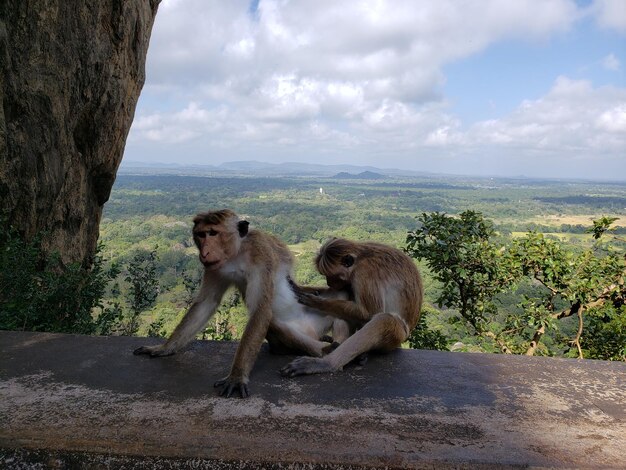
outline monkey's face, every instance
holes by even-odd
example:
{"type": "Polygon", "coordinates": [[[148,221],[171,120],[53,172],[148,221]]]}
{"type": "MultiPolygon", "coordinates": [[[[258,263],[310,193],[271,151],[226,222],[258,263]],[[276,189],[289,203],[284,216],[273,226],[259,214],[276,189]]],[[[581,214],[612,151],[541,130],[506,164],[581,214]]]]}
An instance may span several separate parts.
{"type": "Polygon", "coordinates": [[[336,275],[326,277],[328,287],[332,289],[337,291],[346,289],[350,287],[350,283],[346,276],[341,275],[336,275]]]}
{"type": "Polygon", "coordinates": [[[347,290],[351,288],[352,273],[356,259],[355,255],[346,252],[342,250],[333,250],[332,244],[342,240],[335,239],[322,248],[316,260],[316,264],[319,272],[326,277],[327,284],[331,289],[338,290],[347,290]]]}
{"type": "Polygon", "coordinates": [[[224,224],[213,225],[200,222],[195,225],[193,231],[194,241],[199,251],[199,259],[206,269],[211,270],[217,270],[224,266],[225,263],[237,255],[239,247],[237,232],[224,224]]]}
{"type": "Polygon", "coordinates": [[[331,289],[338,290],[344,290],[351,287],[351,283],[352,271],[354,267],[355,260],[354,256],[348,254],[348,255],[343,256],[335,263],[333,263],[332,267],[324,273],[327,280],[327,284],[331,289]]]}

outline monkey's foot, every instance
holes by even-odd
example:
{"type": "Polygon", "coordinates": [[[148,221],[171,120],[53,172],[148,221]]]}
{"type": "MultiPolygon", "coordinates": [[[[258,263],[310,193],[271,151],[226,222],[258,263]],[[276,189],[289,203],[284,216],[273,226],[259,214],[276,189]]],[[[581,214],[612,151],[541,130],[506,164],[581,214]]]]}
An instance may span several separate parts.
{"type": "Polygon", "coordinates": [[[148,355],[151,357],[162,357],[172,355],[174,354],[174,351],[169,350],[165,349],[161,344],[156,346],[143,346],[136,349],[133,352],[134,355],[148,355]]]}
{"type": "Polygon", "coordinates": [[[352,364],[360,366],[364,366],[369,360],[369,356],[368,352],[364,352],[351,361],[351,365],[352,364]]]}
{"type": "Polygon", "coordinates": [[[249,393],[247,385],[244,381],[231,378],[232,377],[226,377],[226,378],[219,380],[214,383],[214,387],[222,389],[219,392],[220,396],[224,396],[229,399],[237,389],[241,398],[245,398],[249,397],[249,393]]]}
{"type": "Polygon", "coordinates": [[[308,357],[299,357],[280,370],[281,375],[285,377],[294,377],[300,375],[306,375],[333,372],[337,370],[324,359],[308,357]]]}
{"type": "Polygon", "coordinates": [[[336,342],[332,342],[332,338],[331,341],[329,341],[327,345],[322,348],[322,354],[325,355],[329,354],[339,347],[341,343],[336,342]]]}

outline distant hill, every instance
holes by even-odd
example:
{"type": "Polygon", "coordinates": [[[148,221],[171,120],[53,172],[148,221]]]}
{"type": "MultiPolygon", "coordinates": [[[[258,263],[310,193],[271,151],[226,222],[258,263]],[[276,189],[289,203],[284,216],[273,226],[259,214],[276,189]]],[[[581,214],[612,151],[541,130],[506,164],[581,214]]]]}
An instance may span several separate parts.
{"type": "Polygon", "coordinates": [[[364,180],[362,179],[373,180],[384,179],[385,175],[378,173],[370,171],[365,171],[357,174],[353,174],[346,172],[341,172],[333,176],[333,178],[338,179],[355,179],[364,180]]]}
{"type": "Polygon", "coordinates": [[[252,176],[257,177],[292,177],[297,176],[344,179],[378,180],[382,178],[405,178],[409,177],[432,178],[441,178],[458,181],[470,179],[471,181],[482,180],[489,184],[495,179],[502,183],[520,184],[522,182],[527,185],[540,184],[550,181],[596,182],[601,181],[606,184],[614,184],[621,185],[625,182],[623,178],[612,180],[541,178],[522,176],[505,176],[491,175],[477,176],[442,173],[438,173],[391,168],[382,168],[345,164],[337,164],[331,165],[312,163],[289,162],[281,163],[271,163],[255,161],[238,161],[223,163],[216,165],[168,163],[156,162],[142,162],[123,159],[118,174],[145,175],[217,176],[224,177],[252,176]]]}
{"type": "Polygon", "coordinates": [[[330,165],[310,163],[288,162],[276,164],[253,161],[239,161],[220,164],[218,168],[229,171],[244,173],[253,172],[257,175],[286,176],[301,175],[310,175],[330,177],[338,173],[353,174],[359,172],[363,174],[373,174],[381,169],[368,166],[361,166],[345,164],[330,165]]]}
{"type": "Polygon", "coordinates": [[[436,176],[432,173],[388,168],[380,168],[369,166],[342,164],[336,164],[330,165],[324,164],[295,162],[271,163],[256,161],[235,161],[212,165],[167,163],[153,162],[142,162],[122,160],[120,174],[169,174],[173,175],[224,176],[286,177],[297,176],[332,178],[357,179],[377,180],[382,178],[416,176],[423,177],[436,176]]]}
{"type": "Polygon", "coordinates": [[[306,176],[329,177],[344,173],[350,178],[363,179],[377,179],[389,176],[400,176],[409,173],[418,175],[419,173],[395,169],[380,169],[375,167],[344,164],[327,165],[323,164],[293,162],[277,163],[271,163],[255,161],[237,161],[222,163],[218,165],[202,165],[136,162],[123,160],[120,169],[120,173],[142,173],[214,175],[219,174],[232,176],[241,175],[266,176],[306,176]]]}

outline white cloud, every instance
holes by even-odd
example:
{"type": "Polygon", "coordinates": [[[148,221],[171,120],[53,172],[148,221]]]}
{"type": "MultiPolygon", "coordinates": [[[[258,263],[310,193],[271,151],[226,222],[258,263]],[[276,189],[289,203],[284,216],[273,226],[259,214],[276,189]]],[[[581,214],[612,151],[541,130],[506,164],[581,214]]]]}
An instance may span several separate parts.
{"type": "Polygon", "coordinates": [[[172,113],[155,112],[150,114],[141,114],[135,118],[130,136],[131,139],[138,140],[145,139],[150,141],[166,143],[178,143],[190,140],[205,134],[217,132],[223,128],[222,123],[227,114],[226,110],[222,107],[210,111],[202,108],[195,102],[189,102],[187,107],[179,111],[172,113]]]}
{"type": "MultiPolygon", "coordinates": [[[[188,0],[184,1],[164,1],[154,26],[147,66],[148,81],[152,86],[177,85],[193,99],[216,98],[246,101],[267,93],[267,87],[281,77],[293,77],[292,83],[313,83],[317,89],[327,89],[333,84],[342,84],[355,90],[362,100],[362,112],[378,108],[386,98],[411,103],[421,103],[440,99],[444,79],[441,69],[443,65],[483,50],[491,44],[506,38],[541,39],[567,30],[579,16],[573,0],[518,0],[511,2],[496,0],[477,0],[465,2],[462,11],[455,0],[443,0],[421,3],[390,1],[344,1],[290,2],[262,0],[255,15],[250,13],[248,1],[188,0]]],[[[311,103],[321,118],[326,109],[333,109],[331,93],[316,93],[309,97],[325,103],[311,103]]],[[[302,114],[296,113],[293,119],[299,119],[302,114]]],[[[275,98],[279,101],[283,98],[275,93],[275,98]]]]}
{"type": "MultiPolygon", "coordinates": [[[[443,93],[445,81],[444,66],[508,40],[539,42],[569,31],[585,11],[592,11],[598,22],[611,28],[620,21],[618,4],[596,1],[589,10],[578,8],[574,0],[467,0],[460,9],[457,0],[417,1],[340,1],[294,2],[260,0],[257,12],[251,12],[248,0],[164,0],[157,16],[148,57],[146,85],[130,135],[129,144],[153,143],[151,150],[179,155],[180,147],[199,158],[210,157],[213,164],[223,159],[309,158],[320,156],[349,158],[358,155],[360,161],[380,164],[380,156],[386,156],[382,166],[403,165],[424,155],[473,155],[515,149],[516,155],[558,153],[560,149],[581,154],[590,149],[615,156],[624,145],[624,89],[594,87],[588,82],[560,77],[543,98],[525,101],[510,115],[465,126],[453,115],[443,93]],[[618,18],[609,24],[603,18],[611,12],[618,18]]],[[[610,53],[601,63],[609,69],[620,68],[618,57],[610,53]]]]}
{"type": "Polygon", "coordinates": [[[626,132],[626,102],[605,111],[597,118],[596,122],[597,128],[603,131],[612,133],[621,134],[623,139],[626,132]]]}
{"type": "Polygon", "coordinates": [[[602,63],[603,67],[608,70],[614,71],[618,71],[620,68],[621,64],[618,58],[612,53],[610,53],[610,54],[603,58],[602,63]]]}
{"type": "Polygon", "coordinates": [[[626,1],[622,0],[595,0],[591,7],[591,11],[599,25],[605,28],[612,29],[622,33],[626,33],[626,1]]]}
{"type": "Polygon", "coordinates": [[[512,114],[501,119],[481,122],[474,125],[459,138],[465,143],[473,147],[491,146],[505,148],[515,148],[519,152],[525,151],[534,153],[538,151],[545,155],[588,155],[593,152],[600,152],[618,158],[623,157],[626,146],[626,90],[612,87],[593,88],[589,81],[573,80],[566,77],[558,77],[551,90],[543,97],[536,100],[523,102],[512,114]]]}

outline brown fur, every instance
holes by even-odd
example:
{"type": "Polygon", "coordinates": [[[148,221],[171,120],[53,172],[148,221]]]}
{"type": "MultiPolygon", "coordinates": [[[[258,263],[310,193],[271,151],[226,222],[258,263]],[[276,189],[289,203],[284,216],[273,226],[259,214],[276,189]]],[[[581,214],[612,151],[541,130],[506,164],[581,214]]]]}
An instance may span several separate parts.
{"type": "Polygon", "coordinates": [[[227,219],[236,218],[236,214],[232,211],[228,209],[222,209],[224,210],[213,211],[202,213],[196,215],[193,220],[194,226],[196,226],[201,223],[209,225],[219,225],[224,223],[227,219]]]}
{"type": "Polygon", "coordinates": [[[320,359],[300,357],[281,370],[282,374],[291,377],[304,374],[331,372],[339,369],[358,356],[372,350],[388,351],[402,345],[418,322],[422,305],[423,291],[421,278],[413,261],[400,250],[375,242],[355,242],[344,239],[332,239],[322,247],[316,259],[316,267],[327,279],[329,286],[342,288],[351,291],[351,300],[322,298],[302,289],[296,289],[299,300],[303,304],[343,320],[360,329],[330,354],[320,359]]]}

